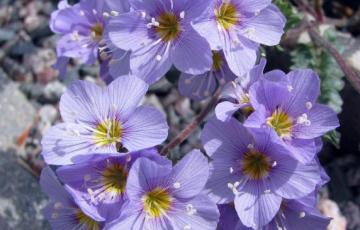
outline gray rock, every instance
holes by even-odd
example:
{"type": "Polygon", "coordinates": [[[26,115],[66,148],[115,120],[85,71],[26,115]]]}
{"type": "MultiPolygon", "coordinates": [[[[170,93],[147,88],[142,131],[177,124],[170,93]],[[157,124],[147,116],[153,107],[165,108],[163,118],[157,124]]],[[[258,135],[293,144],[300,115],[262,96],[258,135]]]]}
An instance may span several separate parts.
{"type": "Polygon", "coordinates": [[[63,93],[65,92],[66,88],[63,84],[58,81],[54,81],[46,85],[44,89],[44,97],[47,101],[48,102],[55,102],[59,101],[60,98],[63,93]]]}
{"type": "Polygon", "coordinates": [[[33,106],[27,101],[25,97],[18,89],[17,84],[13,83],[9,83],[4,85],[0,91],[0,112],[1,116],[0,123],[0,128],[2,135],[0,135],[0,149],[4,149],[7,148],[13,144],[15,139],[32,123],[35,115],[35,110],[33,106]]]}
{"type": "Polygon", "coordinates": [[[41,191],[38,181],[17,163],[14,150],[9,150],[5,151],[0,151],[0,184],[1,182],[0,191],[0,229],[5,230],[19,230],[23,229],[32,230],[45,230],[50,229],[42,213],[42,209],[47,205],[47,198],[41,191]]]}
{"type": "Polygon", "coordinates": [[[16,34],[13,30],[5,28],[0,28],[0,42],[7,41],[13,39],[16,35],[16,34]]]}

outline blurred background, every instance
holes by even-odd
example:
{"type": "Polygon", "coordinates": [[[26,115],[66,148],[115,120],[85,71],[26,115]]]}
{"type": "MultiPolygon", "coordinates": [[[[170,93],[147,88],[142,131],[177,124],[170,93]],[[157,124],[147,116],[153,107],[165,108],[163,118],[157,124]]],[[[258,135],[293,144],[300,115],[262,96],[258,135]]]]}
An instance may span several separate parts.
{"type": "MultiPolygon", "coordinates": [[[[47,201],[38,184],[38,176],[44,163],[40,155],[41,150],[40,141],[44,131],[60,120],[58,108],[59,98],[70,83],[78,79],[84,79],[102,84],[98,74],[98,66],[83,66],[74,59],[70,64],[66,78],[62,80],[58,80],[58,72],[51,67],[56,61],[55,46],[58,37],[52,33],[48,26],[50,14],[55,10],[58,1],[42,0],[0,0],[0,230],[17,229],[50,229],[41,212],[47,201]]],[[[318,207],[326,214],[334,218],[329,230],[360,230],[360,93],[349,82],[338,63],[333,57],[337,55],[356,71],[360,72],[360,0],[306,0],[296,1],[274,0],[289,20],[281,45],[261,50],[268,58],[267,71],[277,68],[287,71],[296,68],[303,67],[315,69],[319,74],[322,80],[320,101],[332,107],[339,115],[341,126],[336,132],[330,133],[324,137],[324,147],[320,155],[320,160],[331,178],[331,182],[322,189],[318,207]],[[310,18],[315,20],[321,39],[321,43],[308,35],[310,18]],[[335,48],[340,54],[330,53],[328,45],[335,48]]],[[[183,129],[206,104],[206,102],[194,102],[180,95],[177,90],[178,73],[172,70],[167,76],[151,88],[143,103],[155,106],[167,115],[170,131],[169,140],[183,129]]],[[[179,158],[191,149],[201,147],[199,142],[200,128],[190,136],[190,138],[171,153],[173,158],[179,158]]]]}

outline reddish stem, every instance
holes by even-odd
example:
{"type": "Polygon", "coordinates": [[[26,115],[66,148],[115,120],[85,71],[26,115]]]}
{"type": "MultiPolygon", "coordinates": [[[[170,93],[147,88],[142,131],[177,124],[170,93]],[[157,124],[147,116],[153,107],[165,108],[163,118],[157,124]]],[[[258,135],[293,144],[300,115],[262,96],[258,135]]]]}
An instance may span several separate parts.
{"type": "Polygon", "coordinates": [[[337,49],[322,37],[314,28],[314,26],[309,23],[308,22],[308,27],[307,29],[311,38],[315,44],[322,47],[330,53],[337,62],[348,80],[358,93],[360,93],[360,77],[356,71],[350,66],[348,64],[343,56],[339,53],[337,49]]]}
{"type": "Polygon", "coordinates": [[[210,101],[207,105],[195,119],[183,130],[169,143],[165,146],[163,148],[160,153],[162,155],[167,155],[169,151],[176,147],[178,145],[179,145],[186,140],[191,133],[198,128],[200,124],[204,121],[208,114],[210,113],[217,103],[219,99],[221,91],[217,89],[217,91],[210,101]]]}

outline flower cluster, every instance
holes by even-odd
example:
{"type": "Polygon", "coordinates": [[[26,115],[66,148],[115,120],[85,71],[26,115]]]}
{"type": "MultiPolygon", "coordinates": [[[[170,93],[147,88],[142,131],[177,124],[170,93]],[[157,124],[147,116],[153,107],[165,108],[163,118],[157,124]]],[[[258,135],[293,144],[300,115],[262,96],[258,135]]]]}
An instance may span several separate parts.
{"type": "Polygon", "coordinates": [[[223,93],[224,101],[218,104],[215,117],[206,124],[201,137],[206,152],[212,160],[210,164],[210,174],[206,189],[209,195],[219,205],[221,216],[220,223],[224,221],[235,222],[236,229],[302,229],[305,225],[313,229],[324,229],[329,224],[329,219],[322,217],[316,209],[316,196],[318,189],[329,179],[321,167],[316,155],[322,148],[321,136],[339,126],[336,113],[327,107],[316,103],[317,98],[320,92],[320,79],[312,70],[296,70],[286,74],[279,70],[263,73],[265,60],[256,66],[246,75],[246,79],[237,79],[225,86],[223,93]],[[236,111],[240,111],[246,116],[243,124],[232,117],[236,111]]]}
{"type": "Polygon", "coordinates": [[[279,70],[264,73],[266,60],[262,58],[256,66],[259,45],[277,45],[282,35],[285,19],[276,6],[268,0],[83,0],[71,6],[64,0],[59,3],[59,9],[52,14],[50,26],[53,31],[62,35],[57,47],[58,59],[56,66],[64,75],[69,58],[80,58],[86,65],[100,61],[100,75],[108,85],[104,87],[85,81],[74,81],[61,98],[59,107],[63,121],[47,130],[42,139],[42,156],[49,166],[43,169],[40,180],[41,186],[51,200],[44,212],[53,229],[115,230],[128,229],[176,229],[190,230],[241,229],[325,229],[330,220],[315,210],[317,190],[329,180],[316,155],[322,148],[321,136],[339,126],[338,120],[334,111],[316,102],[321,90],[319,76],[310,70],[296,70],[286,74],[279,70]],[[201,100],[221,90],[221,101],[215,109],[215,115],[205,125],[201,138],[205,152],[194,149],[175,164],[159,153],[157,147],[167,139],[168,128],[164,114],[151,107],[140,105],[150,85],[160,79],[173,65],[182,72],[179,81],[179,92],[195,100],[201,100]],[[239,113],[243,119],[235,119],[239,113]]]}

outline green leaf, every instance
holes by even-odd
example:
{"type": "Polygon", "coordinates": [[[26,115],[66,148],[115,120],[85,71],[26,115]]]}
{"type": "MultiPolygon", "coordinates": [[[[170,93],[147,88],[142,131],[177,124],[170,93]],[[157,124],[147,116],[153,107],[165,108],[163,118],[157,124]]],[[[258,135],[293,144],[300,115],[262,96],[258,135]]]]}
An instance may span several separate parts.
{"type": "Polygon", "coordinates": [[[296,25],[300,23],[303,17],[296,9],[288,0],[274,0],[273,2],[282,12],[287,19],[287,23],[285,29],[286,30],[287,30],[296,26],[296,25]]]}

